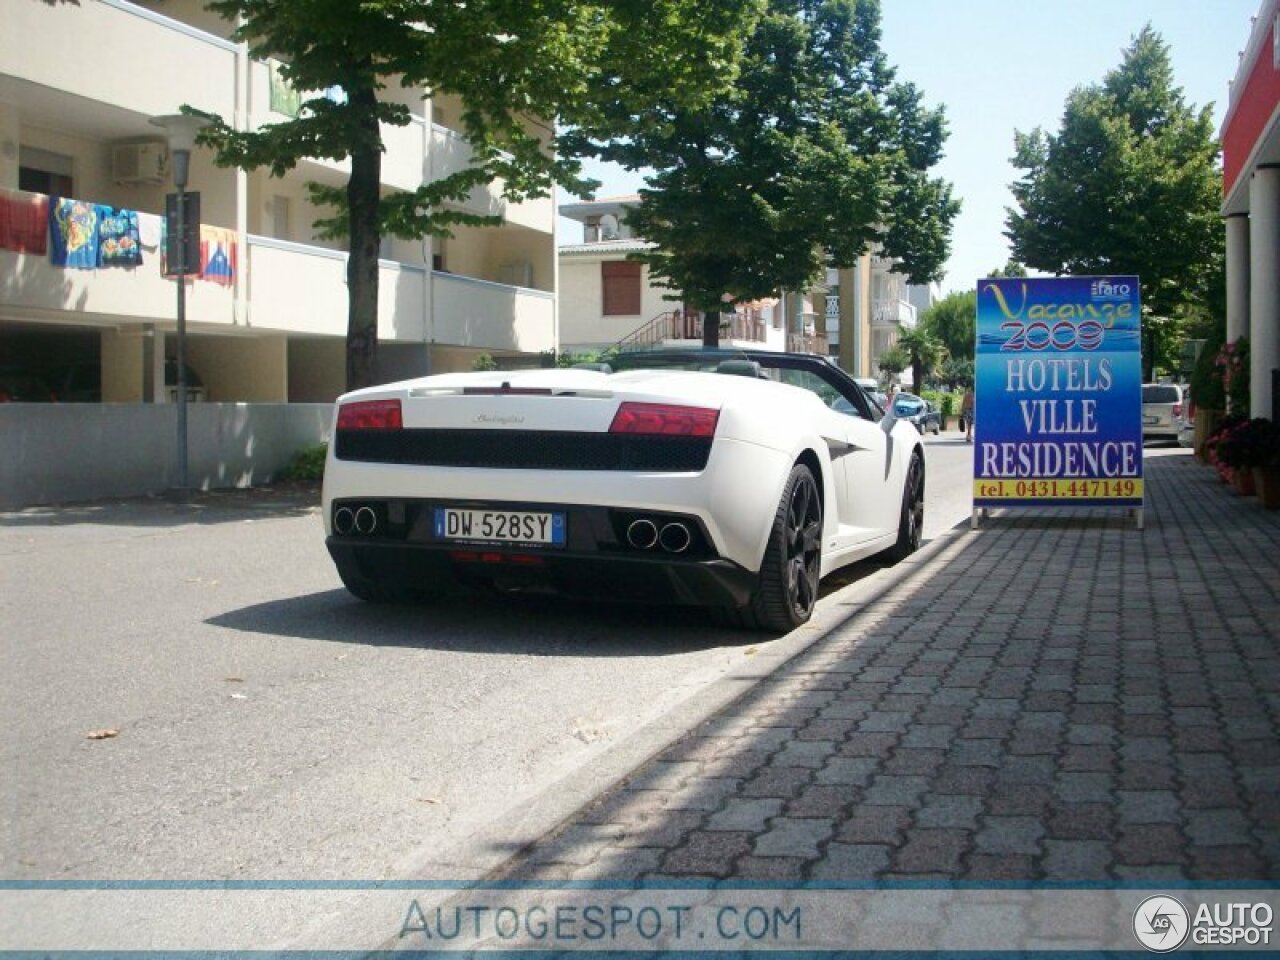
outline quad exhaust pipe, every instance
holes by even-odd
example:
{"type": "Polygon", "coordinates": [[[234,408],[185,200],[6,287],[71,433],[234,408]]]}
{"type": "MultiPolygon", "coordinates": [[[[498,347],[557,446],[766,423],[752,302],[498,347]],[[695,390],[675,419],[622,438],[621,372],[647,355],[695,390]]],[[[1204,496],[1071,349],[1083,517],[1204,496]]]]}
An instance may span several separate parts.
{"type": "Polygon", "coordinates": [[[692,532],[684,522],[668,522],[659,527],[656,522],[647,518],[639,518],[630,523],[626,531],[627,542],[633,548],[639,550],[648,550],[657,546],[668,553],[679,554],[687,550],[692,542],[692,532]]]}
{"type": "Polygon", "coordinates": [[[367,536],[376,533],[378,526],[378,516],[373,507],[366,505],[356,507],[342,506],[336,509],[333,515],[333,528],[335,533],[340,536],[346,536],[356,533],[367,536]]]}
{"type": "Polygon", "coordinates": [[[645,550],[652,548],[659,538],[659,532],[657,526],[651,521],[647,519],[639,519],[632,522],[627,529],[627,541],[634,549],[645,550]]]}
{"type": "Polygon", "coordinates": [[[678,554],[687,550],[691,543],[692,539],[691,533],[685,524],[678,522],[666,523],[662,528],[658,538],[660,546],[668,552],[678,554]]]}
{"type": "Polygon", "coordinates": [[[374,510],[368,506],[362,506],[355,511],[354,523],[356,531],[363,535],[369,535],[374,533],[377,527],[377,516],[374,510]]]}
{"type": "Polygon", "coordinates": [[[341,507],[334,512],[333,525],[335,533],[344,536],[350,534],[354,527],[354,513],[349,507],[341,507]]]}

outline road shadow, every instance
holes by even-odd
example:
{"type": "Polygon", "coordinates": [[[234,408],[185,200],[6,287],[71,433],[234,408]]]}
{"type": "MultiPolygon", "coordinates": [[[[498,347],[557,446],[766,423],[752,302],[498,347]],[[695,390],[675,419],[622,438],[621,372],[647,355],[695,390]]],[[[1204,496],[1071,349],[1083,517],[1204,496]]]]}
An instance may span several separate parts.
{"type": "Polygon", "coordinates": [[[206,491],[174,491],[152,496],[27,507],[0,512],[0,528],[54,528],[84,524],[161,529],[189,525],[210,525],[262,519],[300,517],[315,513],[320,507],[319,487],[272,486],[206,491]]]}
{"type": "Polygon", "coordinates": [[[210,625],[256,634],[383,647],[420,648],[463,652],[507,654],[518,652],[533,656],[663,656],[719,647],[768,642],[771,635],[719,626],[707,612],[696,608],[593,602],[539,595],[501,595],[464,591],[421,604],[369,604],[358,600],[342,589],[266,602],[223,613],[206,621],[210,625]]]}

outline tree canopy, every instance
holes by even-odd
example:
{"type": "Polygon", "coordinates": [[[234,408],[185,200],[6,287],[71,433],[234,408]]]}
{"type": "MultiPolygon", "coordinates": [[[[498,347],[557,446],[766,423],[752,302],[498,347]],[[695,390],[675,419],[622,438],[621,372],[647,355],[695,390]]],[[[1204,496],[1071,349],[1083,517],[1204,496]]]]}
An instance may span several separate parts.
{"type": "Polygon", "coordinates": [[[925,381],[943,361],[947,356],[947,347],[924,326],[920,324],[913,328],[904,329],[898,337],[897,346],[906,352],[912,372],[913,393],[920,394],[924,388],[925,381]]]}
{"type": "Polygon", "coordinates": [[[1198,109],[1186,103],[1180,88],[1175,85],[1168,46],[1148,24],[1132,41],[1118,67],[1106,74],[1102,83],[1076,88],[1067,98],[1060,132],[1051,135],[1040,129],[1015,133],[1014,165],[1026,172],[1011,187],[1018,209],[1007,210],[1006,226],[1015,261],[1054,274],[1133,274],[1140,277],[1144,309],[1144,366],[1149,377],[1152,365],[1174,349],[1179,322],[1187,314],[1222,302],[1225,239],[1218,213],[1223,189],[1209,105],[1198,109]]]}
{"type": "Polygon", "coordinates": [[[948,357],[959,360],[973,360],[975,355],[976,321],[976,290],[952,292],[922,313],[919,323],[920,327],[944,345],[948,357]]]}
{"type": "Polygon", "coordinates": [[[650,101],[699,108],[735,77],[741,35],[753,18],[757,0],[469,0],[465,3],[398,0],[212,0],[210,8],[238,24],[233,37],[248,44],[252,56],[279,58],[283,77],[305,97],[296,118],[245,132],[217,115],[201,141],[215,148],[219,163],[283,175],[305,158],[350,159],[351,174],[343,189],[310,184],[313,198],[335,212],[318,225],[329,234],[349,237],[348,387],[370,384],[376,347],[379,242],[385,233],[410,238],[449,234],[454,226],[495,224],[497,218],[466,212],[460,206],[476,186],[500,179],[504,198],[513,203],[548,195],[556,183],[578,193],[595,186],[581,178],[579,158],[558,150],[553,124],[561,121],[590,136],[624,135],[618,118],[644,112],[650,101]],[[410,108],[385,92],[392,87],[458,96],[463,104],[462,132],[472,148],[471,166],[411,191],[381,191],[382,125],[404,126],[411,122],[410,108]]]}
{"type": "Polygon", "coordinates": [[[701,105],[656,97],[647,112],[618,118],[611,126],[628,131],[622,136],[601,137],[582,129],[573,141],[575,153],[597,156],[631,169],[653,168],[638,208],[628,216],[637,234],[656,244],[656,249],[636,257],[649,263],[651,274],[698,309],[716,313],[725,299],[746,301],[811,286],[827,265],[850,267],[873,242],[902,261],[898,269],[919,283],[939,275],[948,255],[950,227],[959,207],[947,183],[928,174],[941,155],[946,130],[942,109],[925,107],[920,90],[898,79],[880,47],[879,0],[769,0],[746,40],[737,83],[701,105]]]}

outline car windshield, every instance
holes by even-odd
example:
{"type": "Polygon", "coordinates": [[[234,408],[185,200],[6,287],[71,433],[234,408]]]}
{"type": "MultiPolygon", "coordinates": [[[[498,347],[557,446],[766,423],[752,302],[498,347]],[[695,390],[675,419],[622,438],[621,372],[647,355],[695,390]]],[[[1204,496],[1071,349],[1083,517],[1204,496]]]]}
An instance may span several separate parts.
{"type": "Polygon", "coordinates": [[[924,407],[924,401],[917,397],[911,396],[900,396],[894,400],[894,412],[899,416],[912,416],[923,411],[924,407]]]}
{"type": "Polygon", "coordinates": [[[1179,403],[1181,399],[1181,392],[1178,386],[1163,384],[1149,384],[1142,387],[1142,403],[1179,403]]]}
{"type": "Polygon", "coordinates": [[[718,373],[773,381],[801,388],[818,396],[827,407],[847,415],[879,419],[881,412],[870,403],[864,410],[854,399],[857,389],[841,370],[819,355],[798,355],[757,351],[749,352],[730,350],[705,349],[701,350],[673,350],[631,351],[612,356],[606,361],[612,373],[632,370],[663,369],[718,373]]]}

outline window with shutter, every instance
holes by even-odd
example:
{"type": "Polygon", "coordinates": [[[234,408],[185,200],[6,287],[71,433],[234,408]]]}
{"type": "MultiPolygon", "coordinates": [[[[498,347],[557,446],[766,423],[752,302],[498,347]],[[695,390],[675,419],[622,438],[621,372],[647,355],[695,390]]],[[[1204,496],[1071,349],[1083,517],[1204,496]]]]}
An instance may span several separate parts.
{"type": "Polygon", "coordinates": [[[641,308],[641,263],[621,261],[602,263],[603,312],[604,316],[629,315],[639,315],[641,308]]]}

